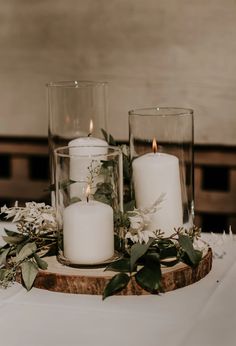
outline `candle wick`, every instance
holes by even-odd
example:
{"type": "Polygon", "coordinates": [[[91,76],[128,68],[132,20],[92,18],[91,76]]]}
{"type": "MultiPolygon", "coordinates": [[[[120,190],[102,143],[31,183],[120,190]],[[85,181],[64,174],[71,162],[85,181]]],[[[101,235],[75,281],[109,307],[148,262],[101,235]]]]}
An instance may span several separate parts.
{"type": "Polygon", "coordinates": [[[92,132],[88,133],[88,137],[89,137],[93,134],[91,133],[92,132]]]}
{"type": "Polygon", "coordinates": [[[87,204],[89,201],[89,196],[86,196],[87,204]]]}

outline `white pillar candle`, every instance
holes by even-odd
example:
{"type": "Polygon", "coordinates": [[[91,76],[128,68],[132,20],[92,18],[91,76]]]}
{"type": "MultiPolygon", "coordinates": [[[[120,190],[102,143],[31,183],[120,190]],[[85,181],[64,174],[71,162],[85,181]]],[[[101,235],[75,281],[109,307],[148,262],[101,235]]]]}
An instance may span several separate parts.
{"type": "Polygon", "coordinates": [[[175,156],[163,153],[149,153],[135,159],[132,164],[133,172],[133,177],[136,205],[139,208],[148,208],[159,198],[161,194],[165,194],[164,199],[158,208],[158,209],[151,217],[151,221],[147,228],[153,231],[160,229],[165,232],[165,235],[168,236],[172,234],[174,229],[183,225],[183,216],[181,192],[179,165],[179,160],[175,156]]]}
{"type": "Polygon", "coordinates": [[[91,120],[90,119],[89,132],[88,136],[77,138],[73,140],[72,140],[68,143],[69,147],[81,146],[78,148],[70,148],[70,154],[81,155],[102,155],[107,153],[107,150],[108,144],[105,140],[98,138],[92,137],[93,127],[93,121],[91,120]],[[96,146],[96,148],[92,147],[96,146]]]}
{"type": "Polygon", "coordinates": [[[64,250],[64,256],[74,264],[98,264],[112,257],[114,253],[114,243],[113,220],[113,211],[111,207],[103,203],[93,200],[88,202],[84,201],[72,204],[64,209],[63,216],[63,228],[64,250]]]}
{"type": "MultiPolygon", "coordinates": [[[[70,148],[69,152],[71,156],[70,165],[70,180],[78,182],[71,184],[70,189],[70,197],[72,198],[76,197],[82,199],[87,183],[89,172],[89,168],[92,162],[92,158],[87,158],[91,155],[106,155],[108,151],[108,143],[104,140],[88,136],[87,137],[83,137],[72,140],[68,144],[70,148]],[[82,156],[88,156],[84,158],[82,156]]],[[[90,123],[90,135],[92,132],[92,126],[93,128],[92,121],[90,123]]],[[[95,187],[99,180],[99,179],[95,178],[94,183],[95,187]]],[[[94,170],[97,166],[95,163],[94,170]]]]}

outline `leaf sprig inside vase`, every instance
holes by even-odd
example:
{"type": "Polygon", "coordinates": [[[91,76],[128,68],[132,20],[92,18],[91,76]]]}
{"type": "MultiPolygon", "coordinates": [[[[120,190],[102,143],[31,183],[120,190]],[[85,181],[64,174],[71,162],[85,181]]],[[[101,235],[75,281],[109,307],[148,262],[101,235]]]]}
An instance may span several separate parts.
{"type": "Polygon", "coordinates": [[[17,201],[14,207],[8,208],[5,206],[1,208],[1,214],[5,214],[5,219],[10,220],[16,224],[17,231],[14,231],[5,229],[6,235],[2,237],[6,244],[0,248],[0,285],[3,287],[8,287],[10,283],[14,281],[17,274],[21,272],[23,282],[27,290],[30,290],[37,275],[39,269],[43,270],[47,269],[47,263],[41,258],[47,255],[52,255],[56,254],[57,235],[56,231],[57,227],[55,217],[55,210],[50,206],[40,203],[30,202],[25,204],[25,207],[19,207],[17,201]]]}

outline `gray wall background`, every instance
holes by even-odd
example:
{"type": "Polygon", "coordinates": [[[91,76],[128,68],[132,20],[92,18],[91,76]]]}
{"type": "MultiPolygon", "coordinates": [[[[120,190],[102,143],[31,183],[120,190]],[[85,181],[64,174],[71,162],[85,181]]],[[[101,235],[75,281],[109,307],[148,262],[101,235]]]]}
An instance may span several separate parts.
{"type": "Polygon", "coordinates": [[[230,0],[43,0],[0,0],[0,135],[19,135],[42,136],[47,135],[47,115],[45,83],[52,80],[105,80],[109,82],[109,129],[117,139],[128,139],[127,113],[129,109],[156,105],[190,107],[195,110],[195,139],[197,143],[202,143],[236,145],[236,1],[230,0]]]}

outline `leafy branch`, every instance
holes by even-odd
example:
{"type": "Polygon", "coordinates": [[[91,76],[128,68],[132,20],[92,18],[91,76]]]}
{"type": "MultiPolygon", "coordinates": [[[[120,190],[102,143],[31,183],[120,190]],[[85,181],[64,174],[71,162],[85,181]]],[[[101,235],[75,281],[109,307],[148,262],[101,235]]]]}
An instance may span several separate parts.
{"type": "Polygon", "coordinates": [[[161,283],[162,279],[161,267],[170,267],[182,262],[192,267],[194,267],[198,265],[202,258],[202,252],[194,248],[193,241],[199,237],[200,229],[196,227],[192,227],[189,231],[182,228],[177,229],[170,237],[163,237],[161,232],[158,233],[156,238],[150,238],[147,243],[140,243],[138,242],[132,245],[123,258],[107,266],[106,270],[117,272],[108,283],[105,288],[103,295],[103,299],[104,299],[121,291],[127,287],[131,279],[133,277],[137,284],[145,290],[151,293],[157,294],[162,291],[162,287],[161,283]]]}
{"type": "MultiPolygon", "coordinates": [[[[123,165],[123,169],[124,189],[124,204],[127,204],[128,206],[131,199],[131,193],[130,184],[132,172],[132,167],[130,159],[129,147],[127,145],[123,144],[119,146],[122,152],[123,165]]],[[[108,144],[114,146],[118,146],[118,144],[112,135],[107,133],[104,129],[100,129],[104,137],[108,144]]]]}
{"type": "Polygon", "coordinates": [[[1,213],[4,213],[6,219],[10,219],[16,223],[17,231],[13,231],[5,229],[5,236],[2,237],[5,242],[4,246],[0,247],[0,285],[6,289],[16,278],[16,276],[21,274],[23,282],[27,290],[30,290],[38,273],[39,269],[43,270],[47,269],[47,262],[41,258],[47,255],[52,255],[56,254],[57,242],[56,228],[55,213],[53,208],[42,203],[29,202],[25,207],[18,207],[17,202],[14,207],[8,208],[5,206],[1,208],[1,213]]]}

